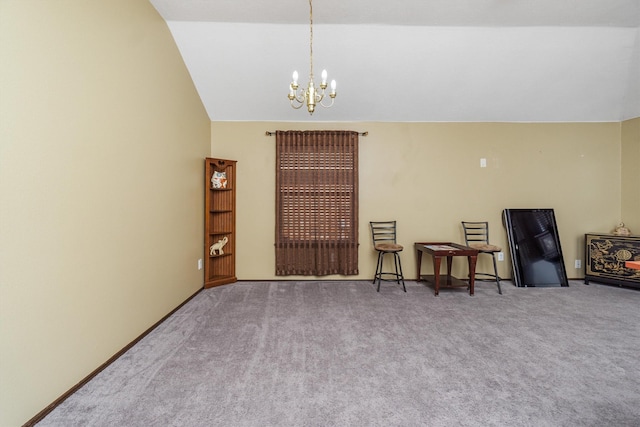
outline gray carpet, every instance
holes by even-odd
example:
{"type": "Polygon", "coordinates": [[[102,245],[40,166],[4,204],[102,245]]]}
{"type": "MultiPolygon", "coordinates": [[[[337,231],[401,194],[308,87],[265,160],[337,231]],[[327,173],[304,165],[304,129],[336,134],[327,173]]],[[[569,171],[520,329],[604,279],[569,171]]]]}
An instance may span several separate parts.
{"type": "Polygon", "coordinates": [[[517,288],[504,281],[502,297],[490,282],[479,282],[474,298],[461,289],[445,289],[435,298],[432,288],[408,281],[406,294],[393,284],[383,284],[380,294],[369,282],[352,282],[243,282],[203,291],[137,345],[42,420],[38,426],[510,426],[639,426],[640,416],[640,291],[572,281],[570,288],[517,288]]]}

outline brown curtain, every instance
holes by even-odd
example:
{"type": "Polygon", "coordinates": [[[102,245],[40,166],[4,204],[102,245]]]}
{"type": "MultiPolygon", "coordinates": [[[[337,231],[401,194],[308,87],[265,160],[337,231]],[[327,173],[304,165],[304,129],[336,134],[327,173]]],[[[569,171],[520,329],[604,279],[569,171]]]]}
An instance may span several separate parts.
{"type": "Polygon", "coordinates": [[[358,275],[358,133],[353,131],[276,131],[276,275],[315,275],[320,276],[333,274],[358,275]]]}

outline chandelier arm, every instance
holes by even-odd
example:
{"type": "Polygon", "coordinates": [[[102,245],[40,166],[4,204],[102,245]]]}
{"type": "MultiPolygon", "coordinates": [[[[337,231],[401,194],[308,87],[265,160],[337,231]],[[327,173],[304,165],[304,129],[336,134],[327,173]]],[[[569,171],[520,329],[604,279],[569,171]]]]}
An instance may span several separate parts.
{"type": "Polygon", "coordinates": [[[306,93],[304,88],[303,88],[296,90],[295,97],[296,101],[300,103],[305,103],[306,101],[306,93]]]}
{"type": "Polygon", "coordinates": [[[331,97],[330,100],[331,98],[331,103],[327,105],[326,105],[320,101],[319,104],[324,107],[327,108],[329,108],[333,106],[335,99],[335,97],[331,97]]]}

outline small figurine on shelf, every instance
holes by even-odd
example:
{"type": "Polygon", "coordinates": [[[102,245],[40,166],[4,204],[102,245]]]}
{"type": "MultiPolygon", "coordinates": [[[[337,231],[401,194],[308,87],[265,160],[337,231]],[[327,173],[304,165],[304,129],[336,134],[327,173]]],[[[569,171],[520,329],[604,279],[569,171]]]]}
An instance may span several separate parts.
{"type": "Polygon", "coordinates": [[[630,230],[626,227],[625,226],[623,222],[620,222],[618,226],[614,229],[613,234],[620,236],[628,236],[631,234],[630,230]]]}
{"type": "Polygon", "coordinates": [[[214,169],[211,179],[211,185],[213,189],[223,189],[227,187],[227,183],[226,172],[222,172],[216,171],[214,169]]]}
{"type": "Polygon", "coordinates": [[[226,245],[227,241],[228,243],[228,238],[225,236],[223,239],[219,240],[210,247],[210,255],[212,256],[225,254],[222,248],[226,245]]]}

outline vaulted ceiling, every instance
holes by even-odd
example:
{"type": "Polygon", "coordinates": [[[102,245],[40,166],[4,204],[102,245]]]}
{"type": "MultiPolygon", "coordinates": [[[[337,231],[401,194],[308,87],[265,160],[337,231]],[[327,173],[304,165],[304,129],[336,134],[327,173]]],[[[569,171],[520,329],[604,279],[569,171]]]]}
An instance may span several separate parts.
{"type": "Polygon", "coordinates": [[[640,116],[640,0],[398,0],[316,0],[313,4],[313,62],[317,85],[321,69],[327,69],[330,79],[336,79],[338,96],[332,109],[318,108],[311,117],[304,107],[295,111],[286,99],[293,70],[299,71],[301,84],[306,86],[309,73],[309,2],[305,0],[149,0],[167,22],[206,109],[212,121],[292,121],[479,122],[583,122],[620,121],[640,116]]]}

